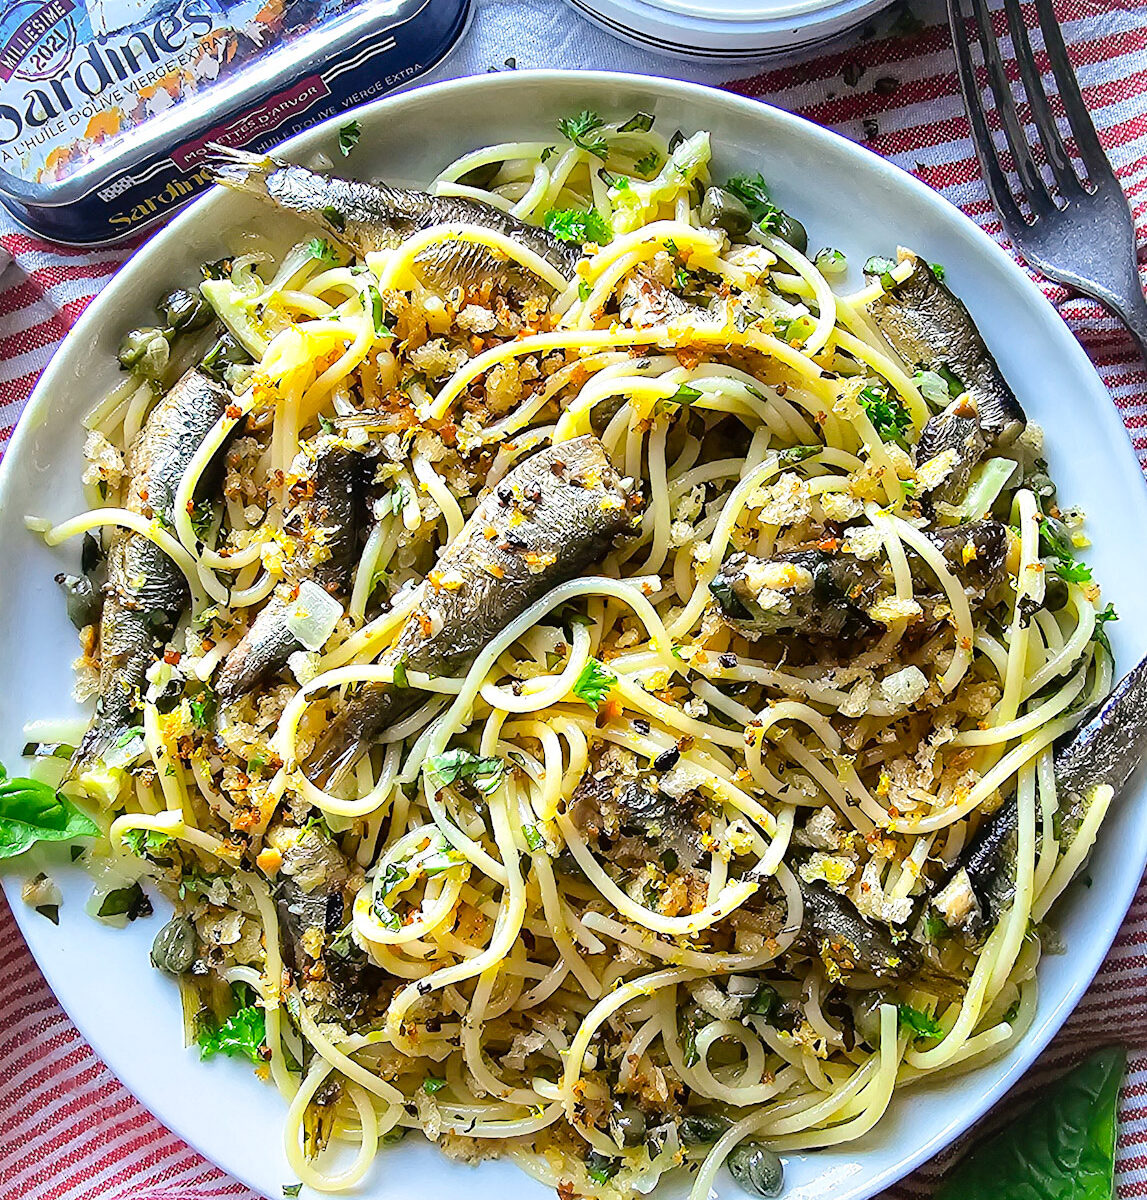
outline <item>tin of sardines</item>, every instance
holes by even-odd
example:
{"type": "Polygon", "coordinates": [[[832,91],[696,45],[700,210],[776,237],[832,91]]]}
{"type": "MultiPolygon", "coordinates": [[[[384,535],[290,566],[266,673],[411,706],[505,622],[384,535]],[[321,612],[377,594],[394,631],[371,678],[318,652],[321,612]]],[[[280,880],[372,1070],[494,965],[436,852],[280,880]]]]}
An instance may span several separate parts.
{"type": "Polygon", "coordinates": [[[58,242],[82,245],[119,241],[162,220],[212,184],[205,164],[210,142],[259,152],[321,120],[411,82],[441,60],[463,33],[472,0],[9,0],[0,0],[0,200],[25,227],[58,242]]]}

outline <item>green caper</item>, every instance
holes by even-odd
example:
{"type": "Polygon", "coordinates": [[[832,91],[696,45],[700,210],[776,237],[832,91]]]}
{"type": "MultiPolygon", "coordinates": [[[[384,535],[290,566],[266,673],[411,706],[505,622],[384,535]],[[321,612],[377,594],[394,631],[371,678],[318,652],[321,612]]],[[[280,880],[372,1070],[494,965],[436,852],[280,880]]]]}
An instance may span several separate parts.
{"type": "Polygon", "coordinates": [[[1067,584],[1054,570],[1056,560],[1049,558],[1043,559],[1045,584],[1044,608],[1053,612],[1061,610],[1068,603],[1069,591],[1067,584]]]}
{"type": "Polygon", "coordinates": [[[64,592],[68,618],[78,630],[92,624],[98,619],[101,606],[99,597],[91,580],[86,576],[79,576],[61,573],[55,576],[55,580],[64,592]]]}
{"type": "Polygon", "coordinates": [[[684,1116],[679,1126],[679,1135],[681,1143],[686,1146],[702,1146],[714,1144],[730,1126],[730,1122],[722,1116],[695,1113],[684,1116]]]}
{"type": "Polygon", "coordinates": [[[459,176],[456,182],[464,186],[476,188],[487,188],[497,175],[503,164],[499,161],[488,163],[473,167],[459,176]]]}
{"type": "Polygon", "coordinates": [[[167,335],[163,329],[156,327],[142,327],[131,330],[121,342],[117,357],[124,370],[140,369],[149,365],[151,359],[162,356],[166,363],[167,345],[167,335]]]}
{"type": "Polygon", "coordinates": [[[633,1107],[626,1107],[611,1115],[609,1120],[611,1133],[615,1142],[620,1146],[627,1147],[639,1145],[644,1141],[647,1123],[645,1115],[640,1109],[633,1107]]]}
{"type": "Polygon", "coordinates": [[[745,1189],[755,1195],[763,1197],[778,1197],[783,1189],[783,1166],[779,1157],[772,1151],[760,1143],[750,1141],[740,1144],[729,1157],[729,1169],[735,1180],[745,1189]]]}
{"type": "Polygon", "coordinates": [[[721,228],[732,237],[744,235],[753,226],[752,217],[747,208],[739,198],[732,193],[720,187],[712,186],[705,191],[700,212],[702,224],[709,228],[721,228]]]}
{"type": "Polygon", "coordinates": [[[179,332],[192,331],[201,328],[210,322],[213,316],[213,311],[207,302],[200,294],[184,289],[176,289],[163,297],[157,306],[157,310],[166,327],[179,332]]]}
{"type": "Polygon", "coordinates": [[[172,975],[181,975],[189,969],[196,956],[197,939],[194,927],[186,917],[176,916],[161,929],[154,940],[151,952],[151,960],[154,966],[172,975]]]}
{"type": "Polygon", "coordinates": [[[806,229],[800,221],[785,212],[778,210],[775,233],[778,238],[787,243],[802,254],[806,252],[808,247],[808,237],[806,229]]]}
{"type": "Polygon", "coordinates": [[[219,381],[224,381],[225,370],[231,366],[251,364],[251,357],[241,344],[230,333],[224,333],[206,355],[200,364],[204,372],[219,381]]]}

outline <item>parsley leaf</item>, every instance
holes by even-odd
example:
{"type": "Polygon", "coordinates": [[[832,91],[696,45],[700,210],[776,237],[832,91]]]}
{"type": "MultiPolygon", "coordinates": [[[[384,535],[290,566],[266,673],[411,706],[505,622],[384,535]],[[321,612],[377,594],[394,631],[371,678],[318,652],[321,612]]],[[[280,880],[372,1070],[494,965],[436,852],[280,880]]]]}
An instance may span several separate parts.
{"type": "Polygon", "coordinates": [[[330,243],[324,239],[317,237],[312,237],[307,244],[308,254],[319,261],[333,263],[337,260],[335,252],[330,243]]]}
{"type": "Polygon", "coordinates": [[[605,1184],[618,1173],[622,1164],[620,1160],[606,1156],[595,1150],[591,1150],[586,1160],[586,1172],[590,1179],[599,1184],[605,1184]]]}
{"type": "Polygon", "coordinates": [[[943,1036],[943,1028],[934,1017],[907,1004],[900,1004],[898,1008],[899,1012],[899,1022],[901,1027],[914,1033],[916,1037],[938,1038],[943,1036]]]}
{"type": "Polygon", "coordinates": [[[945,282],[946,272],[946,268],[941,264],[937,262],[929,262],[929,266],[936,280],[941,283],[945,282]]]}
{"type": "Polygon", "coordinates": [[[771,201],[767,184],[759,172],[752,175],[738,175],[731,178],[725,183],[725,188],[740,199],[748,209],[755,222],[766,219],[779,210],[771,201]]]}
{"type": "Polygon", "coordinates": [[[586,663],[572,689],[574,694],[596,711],[616,680],[616,676],[611,673],[596,658],[590,658],[586,663]]]}
{"type": "Polygon", "coordinates": [[[557,123],[558,131],[575,146],[599,157],[604,158],[608,152],[608,144],[603,136],[596,132],[604,126],[605,122],[597,113],[590,110],[584,110],[573,117],[560,119],[557,123]]]}
{"type": "Polygon", "coordinates": [[[545,228],[560,240],[580,244],[591,242],[602,244],[609,242],[612,238],[612,232],[607,222],[596,209],[582,210],[553,210],[547,214],[544,220],[545,228]]]}
{"type": "Polygon", "coordinates": [[[1104,626],[1110,621],[1119,619],[1118,614],[1113,604],[1109,602],[1104,609],[1096,614],[1092,640],[1101,645],[1112,658],[1114,657],[1108,634],[1104,626]]]}
{"type": "Polygon", "coordinates": [[[429,758],[426,765],[442,784],[451,784],[461,779],[469,779],[484,795],[491,795],[498,787],[504,774],[505,764],[500,757],[480,757],[464,749],[454,749],[429,758]]]}
{"type": "Polygon", "coordinates": [[[445,1087],[447,1081],[443,1078],[429,1076],[423,1080],[422,1088],[426,1095],[432,1095],[445,1087]]]}
{"type": "Polygon", "coordinates": [[[255,1064],[263,1061],[262,1051],[265,1040],[265,1016],[262,1007],[250,1006],[238,1011],[220,1026],[202,1030],[197,1038],[202,1060],[208,1060],[220,1053],[233,1057],[245,1057],[255,1064]]]}
{"type": "Polygon", "coordinates": [[[634,166],[635,173],[645,178],[649,178],[659,171],[664,160],[662,155],[657,150],[651,150],[645,155],[635,161],[634,166]]]}
{"type": "Polygon", "coordinates": [[[369,301],[375,337],[380,338],[384,336],[394,336],[385,320],[386,312],[382,297],[377,287],[371,285],[366,288],[366,295],[369,301]]]}
{"type": "Polygon", "coordinates": [[[170,836],[162,831],[137,827],[129,830],[122,835],[122,842],[131,849],[133,853],[141,857],[152,853],[158,850],[171,840],[170,836]]]}
{"type": "Polygon", "coordinates": [[[545,845],[545,840],[541,832],[536,825],[522,825],[522,832],[528,848],[532,851],[536,851],[540,849],[545,845]]]}
{"type": "Polygon", "coordinates": [[[1041,549],[1053,556],[1056,560],[1053,566],[1054,572],[1067,582],[1080,583],[1090,582],[1092,578],[1091,570],[1087,565],[1076,561],[1075,554],[1075,546],[1069,528],[1061,521],[1051,516],[1043,515],[1039,517],[1041,549]]]}
{"type": "Polygon", "coordinates": [[[112,890],[104,896],[98,909],[96,915],[103,918],[109,917],[126,916],[130,922],[140,917],[150,916],[153,910],[151,902],[137,881],[126,887],[112,890]]]}
{"type": "Polygon", "coordinates": [[[929,942],[935,944],[951,936],[951,931],[946,922],[939,914],[933,911],[928,911],[924,917],[923,928],[924,937],[929,942]]]}
{"type": "Polygon", "coordinates": [[[356,118],[339,127],[338,138],[338,143],[340,151],[344,157],[349,155],[351,151],[357,144],[362,132],[360,123],[356,118]]]}
{"type": "Polygon", "coordinates": [[[68,841],[80,837],[99,835],[99,827],[67,799],[47,784],[31,779],[16,777],[10,779],[0,764],[0,859],[15,857],[39,841],[68,841]]]}
{"type": "Polygon", "coordinates": [[[204,729],[210,728],[214,719],[216,711],[216,701],[214,695],[206,689],[188,701],[193,723],[198,727],[204,729]]]}
{"type": "Polygon", "coordinates": [[[858,399],[861,406],[867,413],[878,435],[884,441],[902,441],[904,435],[912,426],[911,416],[900,400],[881,387],[871,385],[864,388],[860,393],[858,399]]]}
{"type": "Polygon", "coordinates": [[[578,296],[580,301],[584,302],[588,300],[592,294],[592,287],[587,281],[583,280],[578,283],[578,296]]]}
{"type": "Polygon", "coordinates": [[[301,1181],[290,1184],[283,1184],[281,1188],[283,1196],[289,1199],[300,1196],[302,1185],[301,1181]]]}
{"type": "Polygon", "coordinates": [[[407,671],[405,654],[403,653],[395,663],[393,669],[393,683],[396,688],[406,689],[410,687],[407,671]]]}

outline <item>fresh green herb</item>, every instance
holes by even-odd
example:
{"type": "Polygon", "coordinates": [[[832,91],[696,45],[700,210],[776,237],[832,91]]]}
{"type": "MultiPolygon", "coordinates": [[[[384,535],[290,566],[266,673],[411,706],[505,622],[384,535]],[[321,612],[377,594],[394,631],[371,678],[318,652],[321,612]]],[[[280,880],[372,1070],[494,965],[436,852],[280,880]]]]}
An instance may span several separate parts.
{"type": "Polygon", "coordinates": [[[387,325],[385,320],[386,314],[385,306],[381,295],[377,287],[371,285],[365,290],[370,303],[370,307],[375,337],[380,338],[384,336],[393,336],[393,332],[387,325]]]}
{"type": "Polygon", "coordinates": [[[406,665],[406,655],[401,655],[394,665],[392,678],[394,686],[402,689],[406,689],[410,687],[406,665]]]}
{"type": "Polygon", "coordinates": [[[618,1159],[609,1157],[595,1150],[591,1150],[586,1160],[586,1171],[591,1180],[599,1184],[605,1184],[620,1171],[621,1163],[618,1159]]]}
{"type": "Polygon", "coordinates": [[[935,944],[951,936],[951,931],[945,920],[936,912],[929,910],[924,917],[923,928],[924,937],[929,942],[935,944]]]}
{"type": "Polygon", "coordinates": [[[241,1009],[219,1026],[202,1030],[197,1039],[203,1061],[221,1053],[230,1057],[246,1058],[257,1064],[262,1062],[266,1031],[264,1009],[253,1005],[241,1009]]]}
{"type": "Polygon", "coordinates": [[[945,282],[946,272],[946,268],[941,264],[937,262],[929,262],[929,266],[936,280],[941,283],[945,282]]]}
{"type": "Polygon", "coordinates": [[[300,1181],[295,1183],[282,1185],[281,1189],[283,1196],[289,1200],[300,1195],[302,1184],[300,1181]]]}
{"type": "Polygon", "coordinates": [[[322,432],[329,435],[334,433],[335,427],[334,422],[324,415],[320,414],[317,418],[322,432]]]}
{"type": "Polygon", "coordinates": [[[544,222],[545,228],[560,240],[580,244],[591,242],[602,244],[609,242],[613,236],[608,224],[596,209],[580,210],[568,210],[553,210],[546,215],[544,222]]]}
{"type": "Polygon", "coordinates": [[[535,824],[522,825],[522,832],[528,848],[532,851],[537,851],[543,848],[545,844],[545,839],[541,832],[535,824]]]}
{"type": "Polygon", "coordinates": [[[1015,1021],[1019,1012],[1019,1000],[1017,999],[1005,1011],[1003,1015],[1003,1020],[1010,1023],[1015,1021]]]}
{"type": "Polygon", "coordinates": [[[798,445],[779,451],[777,455],[778,461],[784,465],[792,465],[802,462],[824,450],[824,445],[798,445]]]}
{"type": "Polygon", "coordinates": [[[604,121],[597,113],[590,110],[584,110],[575,116],[558,120],[557,125],[559,132],[575,146],[601,158],[608,154],[608,143],[598,131],[604,126],[604,121]]]}
{"type": "Polygon", "coordinates": [[[873,276],[883,276],[895,269],[897,265],[896,261],[887,257],[874,255],[868,258],[864,264],[863,270],[866,275],[873,276]]]}
{"type": "Polygon", "coordinates": [[[171,840],[170,835],[157,830],[134,827],[123,834],[121,840],[135,854],[139,856],[149,855],[159,850],[171,840]]]}
{"type": "Polygon", "coordinates": [[[344,157],[349,155],[351,151],[357,144],[362,133],[360,121],[353,119],[339,127],[338,135],[338,144],[340,151],[344,157]]]}
{"type": "Polygon", "coordinates": [[[540,161],[543,163],[547,162],[552,155],[556,153],[556,146],[546,146],[540,154],[540,161]]]}
{"type": "Polygon", "coordinates": [[[137,881],[126,887],[112,890],[105,895],[96,913],[100,917],[109,917],[126,916],[129,921],[151,915],[153,909],[150,901],[137,881]]]}
{"type": "Polygon", "coordinates": [[[309,256],[323,262],[333,263],[337,261],[337,255],[329,242],[322,238],[312,237],[307,244],[307,248],[309,256]]]}
{"type": "Polygon", "coordinates": [[[901,1027],[913,1033],[917,1037],[938,1038],[943,1036],[943,1028],[932,1016],[907,1004],[899,1004],[899,1022],[901,1027]]]}
{"type": "Polygon", "coordinates": [[[21,752],[21,757],[34,757],[38,758],[51,757],[70,761],[75,751],[75,747],[67,743],[59,742],[26,742],[21,752]]]}
{"type": "Polygon", "coordinates": [[[122,733],[112,745],[112,750],[125,750],[132,742],[142,738],[144,734],[144,730],[142,726],[133,726],[122,733]]]}
{"type": "Polygon", "coordinates": [[[1121,1047],[1109,1046],[1094,1053],[1051,1086],[1042,1088],[1036,1101],[1022,1117],[977,1146],[947,1174],[935,1194],[935,1200],[1108,1200],[1112,1197],[1120,1085],[1126,1065],[1126,1051],[1121,1047]]]}
{"type": "Polygon", "coordinates": [[[1059,560],[1054,567],[1055,572],[1067,582],[1082,583],[1090,582],[1092,578],[1091,568],[1080,562],[1059,560]]]}
{"type": "Polygon", "coordinates": [[[698,389],[682,383],[673,394],[662,399],[659,404],[667,406],[687,406],[701,397],[703,393],[698,389]]]}
{"type": "Polygon", "coordinates": [[[589,300],[592,293],[592,287],[586,280],[580,280],[578,286],[578,296],[580,301],[585,302],[589,300]]]}
{"type": "Polygon", "coordinates": [[[752,175],[738,175],[731,178],[725,183],[725,188],[740,199],[748,209],[755,222],[770,219],[778,210],[776,205],[771,201],[767,184],[760,172],[752,175]]]}
{"type": "Polygon", "coordinates": [[[1108,622],[1119,619],[1113,604],[1109,602],[1103,610],[1096,613],[1092,640],[1101,645],[1110,657],[1115,658],[1105,626],[1108,622]]]}
{"type": "Polygon", "coordinates": [[[99,827],[60,793],[43,782],[20,777],[8,778],[4,767],[0,763],[0,860],[17,856],[39,841],[69,841],[81,837],[93,837],[99,835],[99,827]]]}
{"type": "Polygon", "coordinates": [[[346,220],[345,214],[334,205],[324,207],[321,211],[321,215],[333,229],[340,233],[345,230],[346,220]]]}
{"type": "Polygon", "coordinates": [[[679,249],[675,241],[671,238],[667,238],[664,243],[665,249],[668,254],[675,257],[679,254],[679,249]]]}
{"type": "Polygon", "coordinates": [[[609,671],[595,658],[589,658],[573,687],[573,693],[596,711],[616,681],[616,676],[609,671]]]}
{"type": "Polygon", "coordinates": [[[652,150],[634,162],[634,172],[644,178],[648,178],[656,174],[660,169],[664,160],[662,155],[657,150],[652,150]]]}
{"type": "Polygon", "coordinates": [[[405,484],[399,484],[397,488],[386,493],[377,504],[376,513],[380,518],[389,515],[398,513],[405,507],[407,500],[407,490],[405,484]]]}
{"type": "Polygon", "coordinates": [[[46,904],[44,905],[36,906],[35,911],[55,925],[59,925],[59,904],[46,904]]]}
{"type": "Polygon", "coordinates": [[[946,405],[950,397],[950,390],[948,382],[937,371],[916,371],[912,380],[926,400],[933,405],[940,406],[946,405]]]}
{"type": "Polygon", "coordinates": [[[372,905],[373,912],[384,926],[392,931],[398,931],[402,925],[401,919],[386,903],[386,898],[393,892],[395,888],[409,877],[410,872],[403,864],[391,862],[386,866],[381,876],[376,880],[372,905]]]}
{"type": "Polygon", "coordinates": [[[861,390],[858,399],[861,406],[867,413],[879,437],[884,441],[902,442],[904,435],[912,426],[911,416],[900,400],[882,387],[871,385],[861,390]]]}
{"type": "Polygon", "coordinates": [[[781,998],[775,987],[767,983],[761,983],[746,1005],[745,1012],[749,1014],[761,1015],[768,1019],[776,1015],[782,1006],[781,998]]]}
{"type": "Polygon", "coordinates": [[[432,757],[427,762],[428,769],[444,784],[451,784],[461,779],[469,779],[484,795],[490,795],[499,787],[506,766],[500,757],[480,757],[464,749],[454,749],[432,757]]]}
{"type": "Polygon", "coordinates": [[[633,132],[647,132],[651,130],[655,119],[653,115],[639,110],[635,115],[618,127],[618,132],[622,133],[633,132]]]}
{"type": "Polygon", "coordinates": [[[1068,528],[1063,522],[1051,516],[1041,515],[1039,519],[1041,549],[1054,557],[1056,561],[1053,567],[1055,573],[1067,582],[1082,583],[1090,582],[1092,578],[1090,567],[1075,560],[1075,546],[1068,528]]]}
{"type": "Polygon", "coordinates": [[[445,1087],[447,1081],[443,1078],[429,1076],[423,1080],[422,1089],[428,1095],[432,1095],[445,1087]]]}
{"type": "Polygon", "coordinates": [[[193,504],[190,519],[193,531],[200,542],[204,541],[215,516],[214,508],[207,500],[193,504]]]}
{"type": "Polygon", "coordinates": [[[690,1010],[686,1010],[682,1018],[681,1040],[684,1065],[688,1068],[694,1066],[701,1059],[696,1043],[698,1030],[695,1018],[690,1010]]]}
{"type": "Polygon", "coordinates": [[[216,701],[213,693],[206,689],[194,697],[190,698],[188,702],[193,723],[198,727],[204,729],[211,728],[216,712],[216,701]]]}

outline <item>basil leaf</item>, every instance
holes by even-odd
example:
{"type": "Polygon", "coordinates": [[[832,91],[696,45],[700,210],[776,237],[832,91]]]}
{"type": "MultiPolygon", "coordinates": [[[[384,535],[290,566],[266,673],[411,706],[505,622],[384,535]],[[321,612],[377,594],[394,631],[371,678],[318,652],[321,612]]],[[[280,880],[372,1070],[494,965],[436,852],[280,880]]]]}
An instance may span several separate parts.
{"type": "Polygon", "coordinates": [[[435,756],[427,760],[427,767],[444,784],[450,784],[467,777],[484,795],[490,795],[496,790],[503,776],[505,765],[501,758],[491,756],[482,758],[464,749],[454,749],[435,756]]]}
{"type": "Polygon", "coordinates": [[[79,837],[94,837],[99,835],[99,827],[64,796],[43,782],[20,777],[8,778],[5,769],[0,764],[0,860],[17,856],[39,841],[69,841],[79,837]]]}
{"type": "Polygon", "coordinates": [[[1126,1049],[1113,1046],[1101,1049],[1040,1094],[1034,1105],[1019,1119],[972,1150],[941,1183],[934,1200],[1108,1200],[1112,1197],[1119,1089],[1126,1064],[1126,1049]]]}

